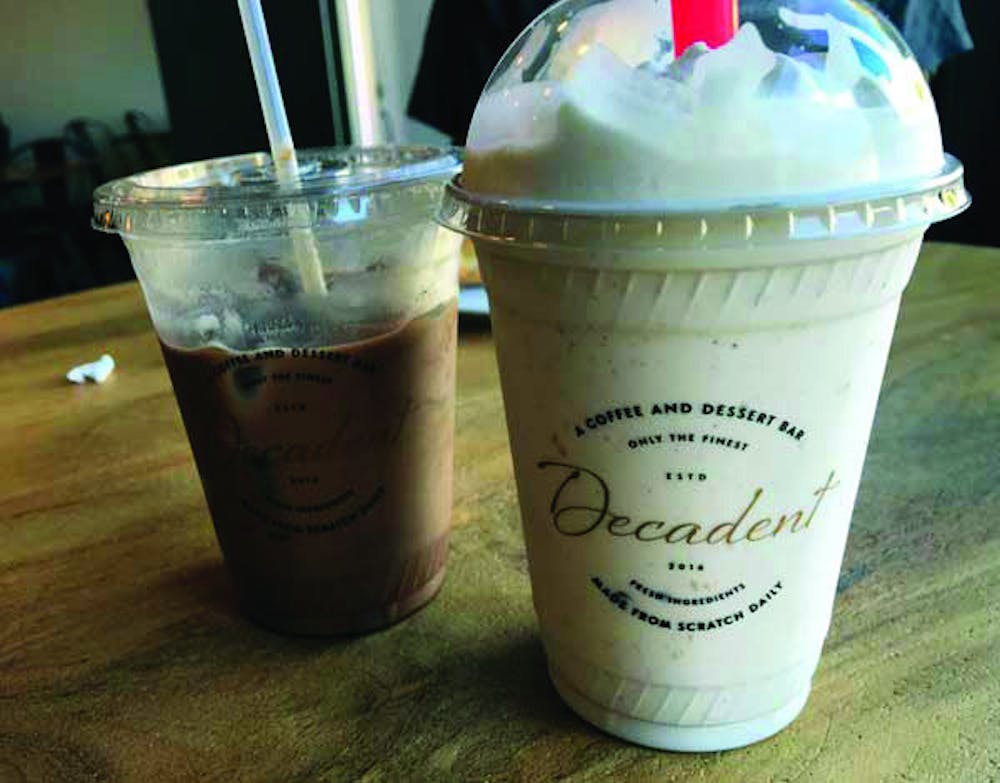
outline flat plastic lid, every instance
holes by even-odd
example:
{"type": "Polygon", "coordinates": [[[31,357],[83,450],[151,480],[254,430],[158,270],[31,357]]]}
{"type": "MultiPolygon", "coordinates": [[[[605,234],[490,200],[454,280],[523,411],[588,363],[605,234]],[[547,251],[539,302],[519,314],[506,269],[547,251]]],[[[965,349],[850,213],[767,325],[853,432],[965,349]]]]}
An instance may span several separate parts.
{"type": "Polygon", "coordinates": [[[231,239],[254,235],[279,233],[294,228],[316,229],[407,213],[414,208],[434,209],[443,184],[461,170],[461,150],[420,146],[405,147],[331,148],[299,151],[300,181],[296,186],[277,182],[269,154],[255,153],[178,165],[139,174],[105,183],[94,192],[93,228],[132,237],[167,236],[207,239],[231,239]]]}

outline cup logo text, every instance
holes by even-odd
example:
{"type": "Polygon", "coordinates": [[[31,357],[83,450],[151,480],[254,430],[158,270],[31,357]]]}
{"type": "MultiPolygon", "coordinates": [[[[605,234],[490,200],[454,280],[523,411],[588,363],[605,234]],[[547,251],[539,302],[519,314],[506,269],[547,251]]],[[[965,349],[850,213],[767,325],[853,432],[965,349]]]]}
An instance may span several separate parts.
{"type": "Polygon", "coordinates": [[[554,469],[563,471],[563,479],[554,492],[549,508],[553,525],[564,536],[581,537],[603,528],[611,536],[635,539],[641,542],[664,542],[668,544],[709,545],[755,543],[773,538],[785,533],[792,534],[807,530],[814,521],[827,494],[840,486],[832,470],[824,484],[815,490],[809,509],[801,508],[788,513],[759,515],[763,508],[765,492],[763,488],[755,489],[746,504],[741,506],[735,520],[716,523],[692,522],[673,523],[656,519],[641,520],[611,509],[612,495],[608,483],[598,474],[583,467],[560,462],[540,461],[537,467],[542,470],[554,469]]]}

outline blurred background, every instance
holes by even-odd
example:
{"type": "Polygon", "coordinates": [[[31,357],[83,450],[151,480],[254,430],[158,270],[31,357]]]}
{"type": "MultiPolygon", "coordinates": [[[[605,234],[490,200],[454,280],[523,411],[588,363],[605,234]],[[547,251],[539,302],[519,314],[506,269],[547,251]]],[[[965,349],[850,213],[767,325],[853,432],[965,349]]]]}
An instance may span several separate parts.
{"type": "MultiPolygon", "coordinates": [[[[131,267],[121,241],[89,229],[92,188],[109,179],[181,161],[268,149],[235,1],[223,0],[0,0],[0,279],[0,307],[132,278],[131,267]]],[[[263,0],[295,142],[300,148],[346,144],[462,142],[473,104],[492,66],[517,33],[547,2],[539,0],[263,0]]],[[[926,63],[941,118],[946,148],[964,161],[975,205],[966,215],[933,228],[931,238],[976,244],[1000,245],[992,183],[998,159],[992,152],[1000,127],[1000,96],[990,86],[1000,80],[1000,3],[982,0],[880,0],[926,63]]]]}

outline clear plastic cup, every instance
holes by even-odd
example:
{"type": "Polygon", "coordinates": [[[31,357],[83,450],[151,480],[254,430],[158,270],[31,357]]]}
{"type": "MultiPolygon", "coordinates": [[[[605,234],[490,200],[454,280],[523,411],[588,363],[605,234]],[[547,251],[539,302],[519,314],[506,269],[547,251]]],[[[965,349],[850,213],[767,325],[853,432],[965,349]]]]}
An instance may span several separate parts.
{"type": "Polygon", "coordinates": [[[699,48],[677,62],[671,53],[669,5],[648,0],[564,1],[539,18],[506,53],[480,100],[469,137],[465,172],[447,188],[441,222],[473,239],[488,291],[535,604],[553,683],[573,710],[610,733],[656,748],[693,751],[729,749],[768,737],[790,723],[805,705],[829,625],[840,565],[897,312],[927,226],[967,207],[960,163],[942,154],[930,92],[903,41],[880,15],[858,2],[741,2],[746,27],[716,60],[699,48]]]}
{"type": "Polygon", "coordinates": [[[356,633],[391,624],[432,599],[444,577],[451,512],[458,240],[432,222],[444,183],[460,169],[454,152],[428,148],[396,149],[333,149],[301,153],[303,181],[295,188],[276,183],[268,155],[255,154],[172,167],[108,183],[95,192],[95,228],[122,235],[141,284],[185,424],[221,549],[247,615],[280,631],[311,634],[356,633]],[[321,277],[327,290],[303,282],[321,277]]]}

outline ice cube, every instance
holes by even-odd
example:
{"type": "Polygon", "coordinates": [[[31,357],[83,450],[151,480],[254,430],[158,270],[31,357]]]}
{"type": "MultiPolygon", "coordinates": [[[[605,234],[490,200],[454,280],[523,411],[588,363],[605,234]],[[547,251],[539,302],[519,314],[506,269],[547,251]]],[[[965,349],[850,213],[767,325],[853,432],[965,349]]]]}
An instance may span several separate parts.
{"type": "Polygon", "coordinates": [[[192,324],[193,331],[197,337],[198,342],[207,343],[213,342],[219,337],[222,326],[221,321],[218,316],[211,314],[203,314],[196,317],[192,324]]]}
{"type": "Polygon", "coordinates": [[[301,289],[301,284],[297,275],[282,265],[274,263],[263,262],[258,265],[257,280],[276,297],[284,299],[289,298],[299,293],[301,289]]]}

